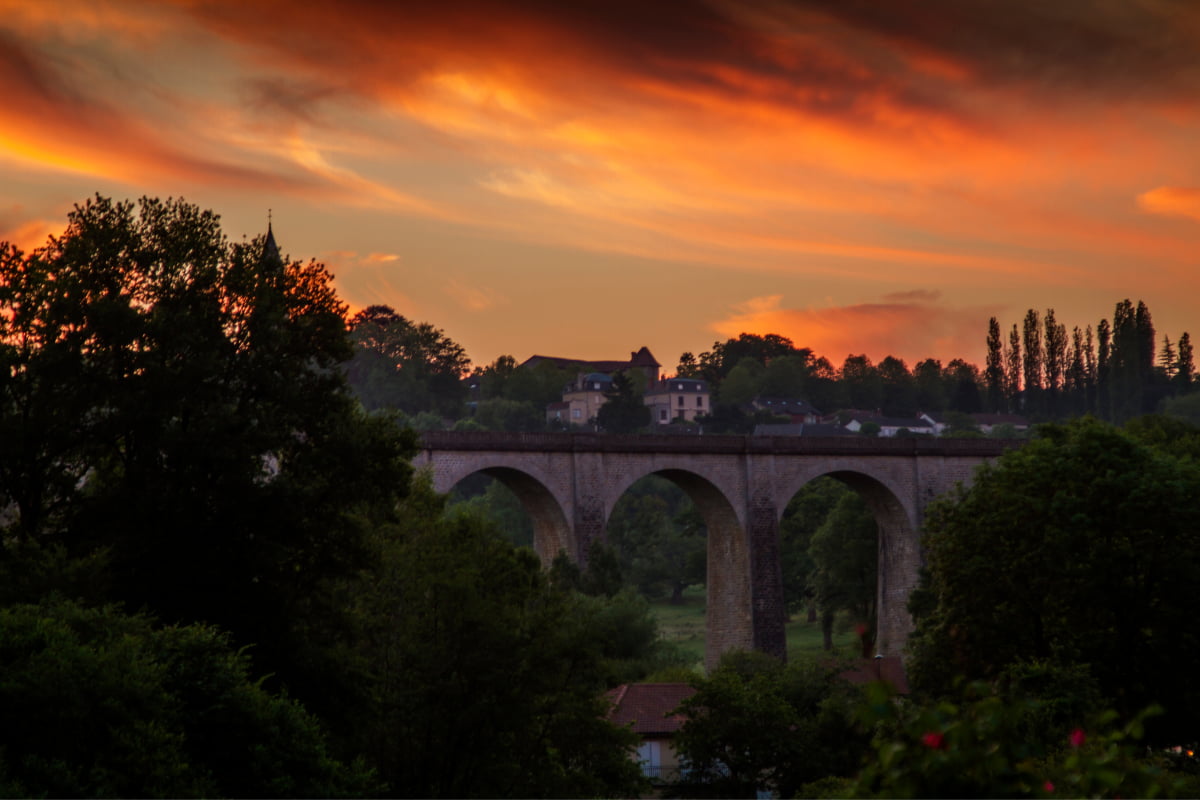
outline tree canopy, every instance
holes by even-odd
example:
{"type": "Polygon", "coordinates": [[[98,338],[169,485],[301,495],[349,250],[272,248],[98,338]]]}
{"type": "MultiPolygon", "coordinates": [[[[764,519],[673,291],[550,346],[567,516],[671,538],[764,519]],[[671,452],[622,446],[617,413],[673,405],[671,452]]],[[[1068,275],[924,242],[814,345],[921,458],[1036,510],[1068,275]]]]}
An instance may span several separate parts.
{"type": "Polygon", "coordinates": [[[1043,426],[1037,439],[980,469],[972,485],[930,506],[926,524],[927,569],[910,603],[917,625],[911,640],[910,678],[916,689],[936,693],[948,688],[954,675],[991,679],[1011,665],[1033,660],[1085,665],[1107,699],[1128,718],[1153,702],[1167,710],[1152,728],[1158,741],[1181,741],[1178,736],[1195,736],[1191,723],[1200,702],[1189,668],[1200,655],[1200,620],[1193,611],[1193,588],[1200,577],[1200,511],[1193,499],[1200,494],[1200,467],[1192,457],[1168,455],[1107,424],[1087,418],[1065,425],[1043,426]]]}

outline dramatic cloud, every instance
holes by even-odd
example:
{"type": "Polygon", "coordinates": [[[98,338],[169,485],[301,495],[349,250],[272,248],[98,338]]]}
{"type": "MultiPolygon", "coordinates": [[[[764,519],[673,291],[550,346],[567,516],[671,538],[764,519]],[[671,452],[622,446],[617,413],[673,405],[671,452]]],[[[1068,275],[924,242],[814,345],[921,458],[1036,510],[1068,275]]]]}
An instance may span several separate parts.
{"type": "Polygon", "coordinates": [[[742,332],[761,334],[774,332],[790,338],[797,346],[808,347],[838,367],[848,355],[866,354],[876,363],[889,355],[904,359],[911,367],[924,358],[935,357],[947,363],[955,357],[977,362],[981,360],[989,312],[986,308],[948,309],[935,306],[936,292],[918,290],[890,296],[889,302],[801,309],[783,307],[780,295],[754,298],[738,305],[730,317],[713,324],[711,328],[726,337],[735,337],[742,332]]]}
{"type": "Polygon", "coordinates": [[[335,262],[339,286],[352,304],[387,303],[421,309],[453,335],[456,325],[478,333],[470,354],[479,361],[547,339],[581,347],[599,337],[549,300],[620,310],[635,339],[666,351],[702,348],[707,321],[726,315],[721,327],[781,325],[829,340],[829,354],[903,346],[907,357],[977,355],[978,310],[1077,305],[1084,319],[1134,291],[1133,269],[1160,324],[1183,330],[1193,314],[1200,262],[1194,227],[1161,216],[1198,218],[1194,182],[1200,171],[1200,4],[1167,0],[888,0],[579,0],[451,0],[423,3],[196,0],[34,3],[0,0],[0,166],[14,179],[0,189],[0,208],[46,192],[39,208],[64,206],[97,190],[189,196],[232,206],[244,230],[254,230],[265,206],[291,222],[291,252],[405,253],[402,264],[353,256],[335,262]],[[829,297],[824,309],[789,308],[782,298],[829,297]],[[780,298],[728,313],[730,297],[780,298]],[[938,296],[905,293],[910,286],[937,287],[938,296]]]}

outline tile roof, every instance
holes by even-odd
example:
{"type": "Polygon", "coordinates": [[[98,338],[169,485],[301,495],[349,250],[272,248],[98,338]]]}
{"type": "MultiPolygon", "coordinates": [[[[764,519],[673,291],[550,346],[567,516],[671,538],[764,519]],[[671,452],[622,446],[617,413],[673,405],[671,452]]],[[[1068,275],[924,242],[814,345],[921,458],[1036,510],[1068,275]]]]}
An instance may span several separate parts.
{"type": "Polygon", "coordinates": [[[697,691],[687,683],[636,683],[622,685],[606,693],[614,705],[609,718],[620,726],[631,725],[634,732],[641,734],[667,734],[677,732],[686,719],[681,715],[671,713],[686,699],[697,691]]]}

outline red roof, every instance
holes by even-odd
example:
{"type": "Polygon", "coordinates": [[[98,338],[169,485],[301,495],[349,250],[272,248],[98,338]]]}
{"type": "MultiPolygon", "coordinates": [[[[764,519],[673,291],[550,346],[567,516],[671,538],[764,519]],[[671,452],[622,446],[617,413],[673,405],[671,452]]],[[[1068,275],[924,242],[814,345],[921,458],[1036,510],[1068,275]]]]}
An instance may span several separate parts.
{"type": "Polygon", "coordinates": [[[671,713],[685,700],[697,691],[687,683],[637,683],[621,685],[606,694],[614,704],[609,718],[620,726],[631,725],[634,732],[641,734],[670,734],[676,732],[684,724],[685,716],[671,713]]]}

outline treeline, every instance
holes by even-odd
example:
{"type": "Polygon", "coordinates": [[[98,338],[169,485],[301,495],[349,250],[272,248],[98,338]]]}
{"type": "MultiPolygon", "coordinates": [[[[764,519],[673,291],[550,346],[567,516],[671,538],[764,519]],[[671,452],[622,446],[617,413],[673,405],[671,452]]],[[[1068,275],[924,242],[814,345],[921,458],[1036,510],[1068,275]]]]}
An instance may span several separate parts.
{"type": "Polygon", "coordinates": [[[1090,324],[1083,331],[1076,325],[1068,336],[1066,325],[1057,322],[1053,308],[1040,317],[1034,309],[1028,309],[1019,329],[1014,322],[1005,341],[998,319],[989,319],[985,376],[987,402],[990,410],[1025,414],[1039,420],[1067,418],[1087,414],[1118,422],[1160,409],[1168,398],[1189,394],[1195,386],[1195,366],[1190,335],[1184,331],[1175,343],[1165,333],[1159,346],[1150,310],[1143,301],[1134,304],[1128,298],[1116,304],[1112,320],[1100,319],[1094,334],[1090,324]]]}
{"type": "MultiPolygon", "coordinates": [[[[706,379],[712,393],[712,412],[697,419],[707,432],[751,432],[756,424],[779,420],[769,409],[752,409],[755,398],[802,399],[826,415],[841,410],[871,411],[893,418],[912,418],[921,413],[945,414],[1008,413],[1043,422],[1090,414],[1117,422],[1164,408],[1192,391],[1196,381],[1192,343],[1186,331],[1175,340],[1164,334],[1159,342],[1147,305],[1124,300],[1117,304],[1112,319],[1069,332],[1049,308],[1043,315],[1032,309],[1004,336],[997,318],[989,319],[984,370],[958,357],[947,363],[928,357],[912,366],[890,354],[877,363],[864,354],[850,354],[838,365],[778,334],[740,334],[698,354],[682,353],[675,371],[678,376],[706,379]]],[[[466,382],[469,361],[463,348],[429,323],[413,323],[386,306],[372,306],[350,320],[355,352],[347,367],[351,385],[367,410],[386,408],[401,411],[417,429],[448,427],[514,431],[566,430],[567,423],[546,420],[545,406],[560,399],[563,387],[575,379],[575,373],[546,362],[523,368],[508,354],[485,366],[476,366],[466,382]]],[[[585,427],[624,431],[648,429],[649,419],[639,408],[637,373],[618,377],[605,419],[588,420],[585,427]]]]}

